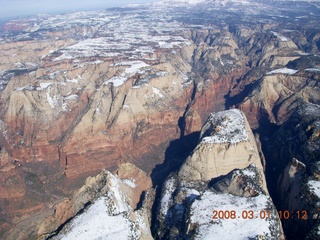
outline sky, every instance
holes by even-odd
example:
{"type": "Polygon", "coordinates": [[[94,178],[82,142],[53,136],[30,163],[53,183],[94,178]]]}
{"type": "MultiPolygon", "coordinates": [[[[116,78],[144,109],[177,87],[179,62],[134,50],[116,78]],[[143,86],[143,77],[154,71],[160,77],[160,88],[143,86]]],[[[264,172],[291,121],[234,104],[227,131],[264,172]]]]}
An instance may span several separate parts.
{"type": "Polygon", "coordinates": [[[134,3],[142,3],[151,2],[155,0],[0,0],[0,18],[12,18],[16,17],[41,13],[55,13],[76,10],[90,10],[103,9],[109,7],[123,6],[127,4],[134,3]]]}

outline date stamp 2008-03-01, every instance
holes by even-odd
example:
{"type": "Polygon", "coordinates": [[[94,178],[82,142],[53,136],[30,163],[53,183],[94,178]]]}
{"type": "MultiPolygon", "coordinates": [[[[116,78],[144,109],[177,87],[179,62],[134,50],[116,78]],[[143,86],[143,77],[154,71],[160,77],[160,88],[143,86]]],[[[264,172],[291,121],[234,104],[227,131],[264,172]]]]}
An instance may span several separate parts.
{"type": "MultiPolygon", "coordinates": [[[[247,210],[238,211],[234,210],[213,210],[213,214],[212,219],[243,219],[247,220],[254,219],[270,219],[276,216],[272,216],[273,212],[270,210],[263,210],[259,211],[247,210]]],[[[279,210],[278,213],[278,217],[282,220],[294,219],[301,220],[306,220],[310,217],[307,211],[305,210],[299,210],[294,212],[286,210],[279,210]]],[[[314,219],[318,219],[318,214],[315,214],[311,217],[314,219]]]]}

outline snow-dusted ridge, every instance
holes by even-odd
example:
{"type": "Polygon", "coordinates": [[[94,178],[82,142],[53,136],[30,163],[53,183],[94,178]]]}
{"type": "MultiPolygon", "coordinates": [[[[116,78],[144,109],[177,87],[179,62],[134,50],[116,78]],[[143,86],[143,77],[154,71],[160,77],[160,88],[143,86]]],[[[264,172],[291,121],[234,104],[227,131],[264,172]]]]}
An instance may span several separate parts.
{"type": "Polygon", "coordinates": [[[85,212],[81,215],[75,218],[67,228],[66,233],[62,233],[52,239],[66,239],[70,240],[87,239],[128,239],[132,238],[137,237],[134,233],[129,230],[133,227],[134,223],[127,218],[124,213],[117,215],[113,216],[108,213],[108,201],[106,197],[101,197],[85,212]]]}
{"type": "Polygon", "coordinates": [[[134,211],[130,204],[130,190],[127,192],[128,188],[133,190],[136,186],[133,179],[125,179],[123,180],[114,175],[109,172],[106,172],[107,178],[105,189],[106,193],[99,197],[82,213],[78,215],[74,218],[55,236],[52,239],[58,240],[63,239],[71,240],[86,239],[141,239],[141,235],[151,232],[149,225],[145,220],[144,211],[134,211]]]}
{"type": "Polygon", "coordinates": [[[231,109],[233,110],[229,110],[211,114],[201,132],[201,138],[202,138],[201,142],[206,143],[225,143],[229,142],[233,144],[248,140],[248,134],[245,128],[245,121],[244,117],[240,111],[236,109],[231,109]]]}

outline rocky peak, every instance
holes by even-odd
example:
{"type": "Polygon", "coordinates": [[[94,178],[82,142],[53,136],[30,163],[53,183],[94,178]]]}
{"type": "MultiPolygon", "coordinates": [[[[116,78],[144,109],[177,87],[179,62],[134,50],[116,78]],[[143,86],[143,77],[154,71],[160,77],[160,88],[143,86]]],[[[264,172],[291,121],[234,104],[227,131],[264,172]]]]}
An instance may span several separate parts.
{"type": "MultiPolygon", "coordinates": [[[[131,164],[127,164],[118,170],[123,179],[105,170],[96,176],[87,178],[85,185],[70,199],[66,199],[53,207],[52,213],[41,225],[38,232],[39,239],[45,238],[49,236],[53,239],[68,239],[80,236],[86,238],[108,237],[124,239],[132,238],[137,239],[152,239],[150,231],[151,209],[153,198],[153,191],[145,189],[144,199],[139,209],[136,209],[137,204],[135,195],[142,192],[143,184],[137,188],[136,179],[142,179],[145,174],[139,169],[131,164]],[[126,179],[121,172],[125,169],[131,169],[128,174],[135,172],[139,174],[126,179]]],[[[145,177],[146,185],[148,185],[148,181],[145,177]]]]}
{"type": "MultiPolygon", "coordinates": [[[[198,146],[186,160],[179,172],[179,177],[187,181],[209,181],[213,178],[228,174],[231,170],[245,168],[254,163],[263,176],[263,169],[256,142],[249,125],[244,115],[241,111],[235,109],[229,110],[211,114],[207,121],[202,128],[198,146]]],[[[261,178],[264,188],[266,191],[266,186],[264,178],[261,178]]]]}
{"type": "Polygon", "coordinates": [[[211,114],[207,121],[202,128],[198,146],[185,161],[178,173],[170,176],[165,182],[163,186],[158,212],[157,233],[159,238],[173,239],[179,236],[185,239],[202,239],[207,238],[236,239],[240,236],[245,239],[264,237],[266,239],[284,239],[281,223],[278,214],[266,188],[265,177],[255,141],[246,119],[242,112],[238,110],[229,110],[211,114]],[[235,217],[231,219],[220,218],[213,214],[220,211],[235,211],[235,217]],[[243,212],[249,209],[257,215],[250,222],[243,219],[243,212]],[[260,218],[260,214],[266,213],[272,214],[267,218],[260,218]],[[230,232],[226,230],[232,228],[230,232]]]}

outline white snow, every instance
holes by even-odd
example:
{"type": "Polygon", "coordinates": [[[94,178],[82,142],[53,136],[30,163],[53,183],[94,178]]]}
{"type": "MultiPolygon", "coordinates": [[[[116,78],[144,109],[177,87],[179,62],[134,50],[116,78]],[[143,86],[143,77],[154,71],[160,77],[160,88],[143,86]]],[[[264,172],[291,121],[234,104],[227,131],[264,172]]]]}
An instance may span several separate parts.
{"type": "Polygon", "coordinates": [[[311,103],[307,103],[304,109],[303,108],[303,112],[307,115],[312,116],[319,116],[320,110],[320,105],[315,104],[311,103]]]}
{"type": "Polygon", "coordinates": [[[66,82],[75,83],[77,84],[78,83],[78,79],[66,79],[66,82]]]}
{"type": "Polygon", "coordinates": [[[131,235],[130,230],[132,223],[122,214],[114,216],[110,216],[107,212],[107,200],[105,197],[101,197],[85,212],[79,216],[74,219],[69,227],[70,230],[65,233],[62,233],[52,239],[76,240],[85,239],[103,239],[107,240],[122,239],[130,239],[131,235]]]}
{"type": "Polygon", "coordinates": [[[129,67],[125,69],[125,73],[128,74],[132,74],[136,73],[141,69],[149,66],[149,65],[142,61],[129,61],[127,62],[121,62],[114,65],[117,66],[127,66],[129,67]]]}
{"type": "Polygon", "coordinates": [[[114,199],[112,209],[112,211],[110,211],[110,214],[116,215],[124,212],[128,212],[130,210],[129,208],[129,204],[127,203],[119,186],[119,179],[115,177],[116,176],[110,174],[110,186],[112,191],[108,191],[107,193],[107,197],[110,199],[114,199]]]}
{"type": "Polygon", "coordinates": [[[136,187],[135,180],[133,179],[126,179],[122,180],[123,182],[124,183],[131,187],[131,188],[135,188],[136,187]]]}
{"type": "Polygon", "coordinates": [[[158,71],[160,72],[156,72],[157,77],[163,77],[167,75],[169,73],[165,71],[158,71]]]}
{"type": "Polygon", "coordinates": [[[172,194],[175,189],[176,181],[174,178],[169,178],[164,184],[163,190],[164,189],[165,189],[164,194],[163,192],[160,204],[160,213],[164,216],[166,216],[167,212],[168,212],[169,208],[173,201],[172,198],[172,194]]]}
{"type": "Polygon", "coordinates": [[[240,111],[236,109],[231,110],[223,111],[216,113],[211,114],[207,122],[204,126],[201,132],[201,138],[210,128],[214,127],[213,131],[209,136],[203,137],[201,142],[208,143],[226,143],[228,142],[233,144],[248,140],[248,134],[245,128],[245,122],[244,117],[240,111]]]}
{"type": "Polygon", "coordinates": [[[103,83],[105,84],[103,85],[107,85],[109,83],[113,83],[114,87],[117,87],[123,85],[128,79],[127,77],[115,76],[113,77],[107,81],[103,83]]]}
{"type": "Polygon", "coordinates": [[[311,191],[319,198],[320,198],[320,181],[310,180],[309,182],[308,180],[308,185],[311,191]]]}
{"type": "Polygon", "coordinates": [[[276,32],[272,31],[270,32],[274,34],[273,35],[277,37],[279,40],[283,42],[290,41],[290,39],[276,32]]]}
{"type": "Polygon", "coordinates": [[[52,109],[57,105],[57,96],[52,97],[54,98],[51,97],[49,92],[46,93],[47,100],[50,105],[52,109]]]}
{"type": "Polygon", "coordinates": [[[17,87],[13,90],[17,91],[30,90],[34,89],[33,88],[32,86],[27,86],[23,87],[17,87]]]}
{"type": "Polygon", "coordinates": [[[307,68],[309,69],[305,69],[305,71],[316,72],[320,72],[320,68],[307,68]]]}
{"type": "Polygon", "coordinates": [[[36,90],[40,91],[45,89],[49,86],[53,84],[51,83],[45,82],[41,82],[40,85],[40,87],[37,87],[36,90]]]}
{"type": "Polygon", "coordinates": [[[103,83],[106,85],[110,83],[113,83],[114,87],[118,87],[122,85],[131,77],[135,74],[137,73],[141,73],[141,69],[142,69],[149,66],[149,65],[142,61],[130,61],[126,62],[123,62],[117,63],[111,66],[117,67],[115,66],[125,66],[124,72],[121,73],[120,76],[114,76],[110,79],[103,83]]]}
{"type": "Polygon", "coordinates": [[[253,171],[249,171],[251,170],[247,168],[245,169],[239,170],[240,172],[241,173],[251,178],[254,178],[256,175],[257,174],[253,171]]]}
{"type": "Polygon", "coordinates": [[[268,72],[267,75],[276,74],[285,74],[292,75],[298,72],[298,70],[291,69],[287,68],[281,68],[279,69],[278,69],[268,72]]]}
{"type": "Polygon", "coordinates": [[[78,99],[78,95],[74,94],[72,95],[70,95],[64,98],[66,100],[74,100],[78,99]]]}
{"type": "Polygon", "coordinates": [[[207,190],[201,197],[201,199],[196,199],[191,206],[191,224],[200,224],[199,228],[196,232],[196,239],[205,239],[244,240],[258,236],[266,236],[271,234],[269,227],[272,222],[270,219],[260,219],[260,211],[264,210],[267,211],[268,198],[264,195],[260,195],[256,197],[242,197],[225,194],[216,194],[207,190]],[[222,211],[236,211],[236,219],[213,219],[213,210],[222,211]],[[245,219],[241,216],[243,211],[253,211],[254,215],[254,219],[245,219]]]}
{"type": "Polygon", "coordinates": [[[117,59],[156,59],[154,54],[159,46],[173,49],[192,44],[188,40],[181,36],[171,33],[176,33],[186,28],[183,24],[177,21],[172,21],[172,17],[165,14],[159,9],[153,9],[148,16],[148,20],[139,17],[141,14],[122,14],[121,12],[107,11],[101,11],[87,12],[82,14],[74,13],[53,16],[49,18],[39,19],[38,22],[40,29],[70,29],[79,24],[84,25],[83,31],[78,33],[83,36],[82,40],[76,40],[68,46],[62,49],[57,49],[49,54],[53,57],[53,61],[69,60],[76,61],[91,61],[91,63],[101,63],[106,59],[96,59],[100,57],[107,58],[119,57],[117,59]],[[94,57],[96,61],[92,61],[91,57],[94,57]],[[61,56],[55,56],[58,52],[61,56]]]}
{"type": "Polygon", "coordinates": [[[106,194],[100,197],[82,213],[71,220],[57,236],[53,237],[53,239],[74,240],[90,240],[101,239],[105,240],[124,239],[140,239],[141,235],[141,228],[148,232],[148,229],[144,218],[141,211],[134,211],[128,202],[128,197],[123,190],[123,187],[129,187],[133,188],[135,185],[134,180],[130,179],[122,180],[110,173],[109,172],[107,180],[107,187],[106,194]]]}
{"type": "Polygon", "coordinates": [[[194,5],[207,1],[205,0],[166,0],[164,1],[157,1],[152,4],[155,6],[163,6],[175,4],[174,5],[180,4],[181,6],[181,4],[185,5],[186,4],[190,5],[194,5]]]}
{"type": "Polygon", "coordinates": [[[153,93],[161,98],[164,98],[164,96],[158,88],[152,87],[153,93]]]}

